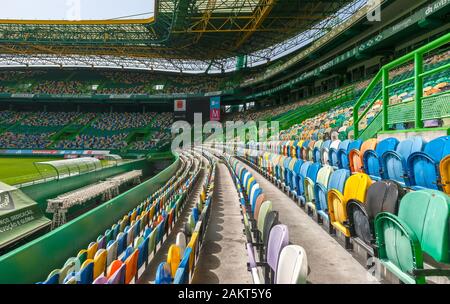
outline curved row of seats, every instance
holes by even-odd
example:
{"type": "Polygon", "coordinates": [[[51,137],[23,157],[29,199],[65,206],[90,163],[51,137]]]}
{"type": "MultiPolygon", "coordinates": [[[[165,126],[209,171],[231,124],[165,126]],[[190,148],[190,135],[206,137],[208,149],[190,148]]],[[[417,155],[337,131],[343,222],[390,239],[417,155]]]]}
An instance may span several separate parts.
{"type": "Polygon", "coordinates": [[[387,138],[380,141],[370,139],[364,142],[359,140],[311,141],[291,141],[248,144],[253,154],[251,155],[253,162],[263,167],[267,167],[270,173],[298,196],[302,195],[301,185],[297,185],[300,178],[304,179],[309,171],[314,178],[314,172],[318,172],[321,166],[329,165],[335,169],[346,169],[352,173],[366,173],[374,180],[387,179],[396,181],[402,185],[416,190],[423,189],[429,189],[440,190],[450,194],[450,136],[442,136],[427,143],[420,137],[412,137],[400,142],[395,138],[387,138]]]}
{"type": "Polygon", "coordinates": [[[191,283],[203,241],[209,221],[211,207],[210,206],[214,189],[216,162],[210,153],[204,151],[203,153],[209,163],[209,166],[198,202],[192,209],[187,221],[184,226],[184,230],[177,233],[175,244],[172,244],[169,248],[166,261],[159,264],[157,270],[155,280],[155,284],[187,284],[191,283]]]}
{"type": "Polygon", "coordinates": [[[87,248],[79,251],[76,257],[69,258],[62,268],[53,270],[41,284],[128,284],[138,279],[139,270],[145,269],[149,261],[150,253],[154,255],[162,245],[165,237],[172,229],[197,179],[201,164],[191,154],[183,153],[180,156],[181,165],[177,172],[165,185],[128,213],[103,234],[98,237],[96,241],[90,243],[87,248]]]}
{"type": "Polygon", "coordinates": [[[319,223],[328,223],[329,232],[333,234],[338,231],[344,235],[346,248],[351,249],[353,243],[357,243],[371,255],[377,257],[381,263],[402,281],[408,283],[426,283],[426,276],[448,276],[450,272],[440,269],[442,265],[450,263],[450,237],[449,233],[450,211],[450,199],[448,195],[438,190],[425,188],[438,188],[442,186],[439,171],[441,175],[448,174],[448,167],[442,168],[442,160],[448,159],[449,149],[449,137],[440,137],[426,144],[418,138],[411,138],[400,143],[392,138],[384,140],[378,143],[374,140],[362,143],[359,149],[351,142],[346,143],[347,148],[332,142],[329,148],[311,149],[309,145],[302,146],[299,150],[287,144],[268,145],[269,149],[288,155],[267,154],[259,150],[237,148],[238,152],[265,176],[297,198],[301,206],[307,208],[309,215],[315,215],[319,223]],[[407,177],[398,173],[404,172],[405,164],[414,164],[415,174],[421,174],[423,183],[416,184],[410,188],[405,188],[407,177]],[[365,164],[357,170],[348,170],[357,168],[351,156],[357,155],[361,164],[365,164]],[[424,255],[433,258],[429,262],[431,270],[424,270],[424,255]],[[349,157],[347,167],[341,166],[345,159],[342,155],[349,157]],[[304,158],[289,157],[293,152],[304,158]],[[441,170],[436,169],[441,163],[441,170]],[[404,181],[397,181],[400,176],[404,181]],[[367,149],[370,144],[373,149],[367,149]]]}
{"type": "Polygon", "coordinates": [[[249,259],[248,268],[252,275],[254,284],[305,284],[307,280],[308,270],[307,256],[305,250],[300,246],[290,244],[288,227],[280,223],[278,219],[278,212],[273,209],[272,202],[265,200],[265,196],[262,189],[248,170],[237,160],[229,156],[225,156],[225,161],[233,178],[237,190],[240,198],[240,205],[245,229],[244,230],[247,242],[246,247],[249,259]],[[258,252],[255,256],[255,248],[258,252]]]}

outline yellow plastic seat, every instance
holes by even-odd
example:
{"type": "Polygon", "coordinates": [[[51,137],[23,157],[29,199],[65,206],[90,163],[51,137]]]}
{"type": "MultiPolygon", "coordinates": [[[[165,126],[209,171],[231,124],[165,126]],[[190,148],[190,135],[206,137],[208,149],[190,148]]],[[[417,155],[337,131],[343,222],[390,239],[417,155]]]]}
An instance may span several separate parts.
{"type": "Polygon", "coordinates": [[[368,175],[363,173],[358,173],[351,176],[346,182],[344,190],[344,195],[337,190],[333,189],[328,192],[328,205],[330,220],[330,224],[336,229],[343,233],[346,237],[350,237],[350,230],[343,224],[348,220],[347,211],[347,203],[351,200],[355,200],[361,203],[365,202],[366,193],[372,182],[372,181],[368,175]]]}
{"type": "Polygon", "coordinates": [[[442,187],[444,192],[448,194],[450,194],[450,155],[449,155],[443,159],[440,164],[440,171],[442,187]]]}
{"type": "Polygon", "coordinates": [[[98,249],[98,243],[96,242],[94,242],[90,244],[87,250],[87,259],[93,259],[98,249]]]}
{"type": "Polygon", "coordinates": [[[99,250],[98,250],[94,257],[94,280],[101,275],[105,273],[107,260],[107,252],[105,249],[101,249],[99,250]]]}
{"type": "Polygon", "coordinates": [[[167,259],[167,263],[170,267],[171,271],[171,275],[173,279],[174,278],[182,257],[181,256],[181,248],[175,245],[171,245],[168,252],[167,259]]]}

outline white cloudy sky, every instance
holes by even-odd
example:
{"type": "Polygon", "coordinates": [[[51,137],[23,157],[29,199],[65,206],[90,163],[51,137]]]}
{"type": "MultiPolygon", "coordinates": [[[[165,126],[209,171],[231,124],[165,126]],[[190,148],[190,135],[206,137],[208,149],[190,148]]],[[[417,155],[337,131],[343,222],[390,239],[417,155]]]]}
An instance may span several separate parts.
{"type": "Polygon", "coordinates": [[[100,20],[105,19],[112,19],[120,17],[147,13],[146,15],[133,17],[131,18],[144,18],[153,15],[154,9],[154,0],[0,0],[0,19],[42,20],[71,20],[78,19],[85,20],[96,19],[100,20]]]}

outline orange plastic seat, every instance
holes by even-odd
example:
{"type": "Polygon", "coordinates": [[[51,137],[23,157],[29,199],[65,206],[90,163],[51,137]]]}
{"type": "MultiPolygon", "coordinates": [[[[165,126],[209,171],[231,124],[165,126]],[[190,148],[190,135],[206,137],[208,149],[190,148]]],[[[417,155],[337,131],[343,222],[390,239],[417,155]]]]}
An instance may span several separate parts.
{"type": "Polygon", "coordinates": [[[356,149],[349,152],[349,158],[350,168],[352,173],[364,173],[363,166],[363,156],[366,151],[371,150],[375,150],[377,145],[378,141],[377,139],[370,139],[362,143],[360,151],[356,149]]]}

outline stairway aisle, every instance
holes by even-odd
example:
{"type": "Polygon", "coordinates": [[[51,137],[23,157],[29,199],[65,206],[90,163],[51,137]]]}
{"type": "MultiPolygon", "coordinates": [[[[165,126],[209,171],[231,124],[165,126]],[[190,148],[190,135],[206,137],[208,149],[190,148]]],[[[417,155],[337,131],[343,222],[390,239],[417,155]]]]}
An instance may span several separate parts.
{"type": "MultiPolygon", "coordinates": [[[[189,197],[183,210],[180,214],[177,222],[174,226],[167,239],[164,239],[164,242],[161,248],[159,248],[155,256],[151,258],[151,260],[149,264],[143,273],[139,277],[137,284],[153,284],[155,279],[157,268],[159,264],[166,261],[169,248],[171,245],[175,244],[176,240],[176,236],[178,232],[182,231],[184,225],[187,221],[192,209],[195,205],[195,204],[199,199],[203,184],[205,180],[205,170],[201,169],[199,178],[192,192],[189,197]]],[[[203,168],[207,163],[206,159],[202,159],[202,164],[203,168]]]]}
{"type": "Polygon", "coordinates": [[[289,230],[290,241],[294,244],[300,245],[306,250],[309,266],[311,271],[308,277],[308,282],[319,284],[340,284],[377,283],[374,278],[370,275],[362,265],[316,222],[288,196],[273,184],[251,167],[245,163],[241,162],[252,174],[257,182],[263,190],[266,200],[273,202],[273,209],[279,212],[279,218],[280,222],[288,226],[289,230]]]}
{"type": "Polygon", "coordinates": [[[247,270],[247,253],[245,247],[245,238],[243,232],[244,227],[241,221],[242,217],[240,211],[239,202],[239,198],[232,179],[227,167],[222,163],[218,163],[215,180],[215,190],[213,196],[210,222],[207,229],[193,279],[193,284],[241,284],[252,283],[250,274],[247,270]]]}

